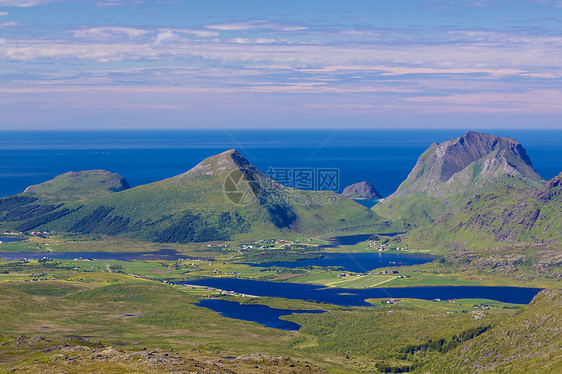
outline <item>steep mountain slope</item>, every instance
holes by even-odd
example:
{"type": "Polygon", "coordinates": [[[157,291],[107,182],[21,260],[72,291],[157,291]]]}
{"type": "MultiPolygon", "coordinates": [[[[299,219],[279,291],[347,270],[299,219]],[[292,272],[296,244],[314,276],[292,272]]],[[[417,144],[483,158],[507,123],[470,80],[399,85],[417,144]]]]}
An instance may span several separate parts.
{"type": "Polygon", "coordinates": [[[379,214],[395,218],[402,217],[414,224],[422,225],[427,224],[445,213],[453,211],[465,203],[468,198],[477,194],[507,186],[522,190],[534,190],[544,181],[534,170],[525,149],[516,140],[469,131],[463,136],[438,144],[434,143],[422,154],[406,180],[398,187],[397,191],[372,209],[379,214]]]}
{"type": "Polygon", "coordinates": [[[25,209],[30,192],[0,201],[0,212],[4,213],[5,226],[21,231],[34,230],[47,230],[129,236],[135,238],[163,242],[184,242],[222,240],[229,240],[235,237],[244,238],[276,236],[282,233],[291,234],[316,234],[346,227],[380,223],[381,219],[367,209],[346,198],[329,191],[309,192],[286,188],[270,179],[234,149],[206,159],[187,172],[172,178],[96,198],[59,204],[44,214],[36,214],[31,217],[14,217],[13,209],[25,209]]]}
{"type": "Polygon", "coordinates": [[[419,372],[444,373],[556,373],[562,372],[562,290],[542,290],[532,301],[529,305],[512,317],[475,338],[423,368],[419,372]]]}
{"type": "Polygon", "coordinates": [[[355,183],[344,188],[341,195],[352,199],[378,199],[382,197],[382,196],[370,182],[366,181],[355,183]]]}
{"type": "Polygon", "coordinates": [[[523,191],[512,188],[500,188],[488,193],[475,196],[456,212],[447,214],[436,220],[432,226],[425,228],[421,231],[414,231],[410,233],[409,237],[413,242],[422,243],[429,247],[439,243],[443,245],[456,241],[475,242],[500,241],[513,242],[521,241],[526,242],[540,242],[559,245],[562,241],[562,173],[535,191],[523,191]]]}

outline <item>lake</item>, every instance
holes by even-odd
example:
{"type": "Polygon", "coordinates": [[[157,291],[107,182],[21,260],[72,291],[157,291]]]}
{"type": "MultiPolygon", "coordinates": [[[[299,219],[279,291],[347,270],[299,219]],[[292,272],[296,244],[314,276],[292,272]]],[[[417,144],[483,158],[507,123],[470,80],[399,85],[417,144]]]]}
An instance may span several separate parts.
{"type": "Polygon", "coordinates": [[[310,300],[345,306],[372,306],[364,301],[369,298],[413,298],[431,300],[436,298],[443,299],[456,299],[479,298],[494,300],[501,302],[521,304],[528,304],[531,300],[541,289],[537,288],[504,287],[467,286],[400,287],[392,288],[349,289],[339,288],[328,288],[321,286],[306,284],[269,282],[229,278],[206,278],[198,280],[180,283],[206,286],[234,292],[259,296],[306,300],[310,300]]]}
{"type": "Polygon", "coordinates": [[[4,237],[0,237],[0,242],[6,243],[11,242],[17,242],[22,241],[26,238],[22,238],[4,237]]]}
{"type": "MultiPolygon", "coordinates": [[[[301,260],[293,262],[276,262],[256,264],[247,263],[251,266],[269,267],[274,266],[292,268],[311,266],[332,267],[341,267],[347,271],[358,272],[365,272],[377,268],[395,266],[406,266],[431,262],[435,257],[430,255],[402,253],[317,253],[323,257],[313,259],[301,260]]],[[[24,259],[37,259],[45,257],[56,259],[72,259],[79,258],[101,260],[131,261],[136,260],[152,260],[175,261],[182,259],[209,261],[213,258],[186,256],[172,249],[161,249],[160,251],[148,252],[105,252],[101,251],[89,252],[0,252],[0,257],[5,261],[12,261],[24,259]]]]}
{"type": "Polygon", "coordinates": [[[324,245],[324,247],[344,245],[356,245],[369,239],[373,234],[356,234],[354,235],[335,236],[327,238],[331,244],[327,245],[324,245]]]}
{"type": "Polygon", "coordinates": [[[194,305],[207,308],[219,313],[225,317],[256,322],[267,327],[293,331],[300,329],[300,325],[293,322],[281,320],[279,317],[296,313],[323,313],[323,311],[313,310],[300,310],[280,309],[272,308],[266,305],[250,304],[242,304],[232,301],[216,299],[202,299],[200,302],[194,305]]]}
{"type": "Polygon", "coordinates": [[[321,247],[333,247],[343,245],[356,245],[367,240],[371,237],[375,235],[387,237],[393,237],[400,234],[404,234],[406,232],[395,232],[391,233],[387,233],[365,234],[356,234],[350,235],[334,236],[326,238],[331,244],[320,246],[321,247]]]}
{"type": "Polygon", "coordinates": [[[371,208],[378,203],[379,200],[377,199],[351,199],[353,200],[359,204],[364,206],[368,208],[371,208]]]}
{"type": "Polygon", "coordinates": [[[198,258],[184,255],[179,253],[173,249],[160,249],[162,250],[151,252],[65,252],[0,252],[0,258],[6,261],[10,261],[24,259],[37,259],[45,257],[56,259],[73,259],[78,258],[102,260],[115,260],[122,261],[145,260],[152,260],[175,261],[182,259],[195,260],[211,260],[208,258],[198,258]]]}
{"type": "Polygon", "coordinates": [[[357,234],[349,235],[335,236],[324,238],[329,241],[329,244],[324,245],[320,245],[319,248],[330,248],[342,246],[342,245],[347,246],[357,245],[361,243],[366,241],[373,236],[393,237],[400,234],[404,234],[406,232],[395,232],[391,233],[385,233],[363,234],[357,234]]]}
{"type": "Polygon", "coordinates": [[[421,264],[433,261],[437,257],[429,255],[410,253],[385,253],[378,252],[376,253],[312,253],[323,256],[320,258],[306,259],[290,262],[273,262],[257,264],[250,264],[248,265],[266,267],[275,266],[289,268],[295,268],[311,266],[332,267],[341,267],[347,271],[363,273],[376,268],[395,266],[407,266],[421,264]]]}

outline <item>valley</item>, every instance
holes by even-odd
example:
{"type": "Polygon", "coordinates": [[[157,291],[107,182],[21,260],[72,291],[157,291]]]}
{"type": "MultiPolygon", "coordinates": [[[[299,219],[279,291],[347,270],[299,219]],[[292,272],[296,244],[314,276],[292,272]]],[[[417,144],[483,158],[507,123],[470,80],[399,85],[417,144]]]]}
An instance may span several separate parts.
{"type": "MultiPolygon", "coordinates": [[[[200,368],[201,372],[415,372],[464,372],[464,360],[449,366],[450,357],[482,355],[474,341],[492,344],[506,331],[519,336],[514,340],[504,339],[494,355],[513,354],[531,332],[539,349],[524,350],[526,359],[516,364],[526,368],[530,360],[538,370],[560,367],[560,323],[526,325],[521,315],[536,316],[537,320],[559,321],[562,239],[559,224],[560,176],[546,182],[535,172],[524,148],[514,140],[469,131],[463,136],[429,147],[397,191],[370,209],[332,191],[306,191],[285,187],[269,178],[234,149],[205,159],[187,172],[165,180],[131,188],[124,177],[101,170],[68,173],[0,200],[0,263],[0,371],[38,371],[50,361],[77,372],[116,363],[126,370],[144,371],[200,368]]],[[[370,198],[378,194],[373,185],[358,183],[347,190],[351,197],[370,198]]],[[[498,360],[480,360],[481,372],[504,365],[498,360]]]]}
{"type": "MultiPolygon", "coordinates": [[[[243,263],[259,254],[261,258],[275,259],[280,248],[258,249],[256,243],[223,243],[173,246],[176,260],[156,259],[142,260],[143,253],[158,253],[162,245],[103,237],[96,240],[73,240],[57,233],[43,238],[31,237],[22,242],[5,243],[0,246],[24,246],[26,251],[5,253],[21,258],[33,246],[44,248],[46,242],[61,252],[36,252],[40,257],[22,262],[16,259],[0,262],[0,286],[4,297],[0,314],[6,343],[23,334],[34,339],[57,340],[77,336],[87,339],[82,344],[100,344],[100,350],[114,349],[136,355],[139,349],[174,349],[174,354],[204,363],[214,362],[224,369],[242,368],[248,361],[223,357],[241,357],[249,351],[258,352],[266,358],[259,358],[262,371],[277,366],[275,357],[289,357],[296,362],[308,362],[309,367],[332,372],[370,372],[386,365],[406,367],[432,361],[438,352],[427,352],[415,360],[399,352],[410,344],[422,344],[428,339],[439,340],[467,330],[500,323],[522,308],[540,288],[558,288],[559,281],[546,276],[536,277],[523,264],[518,270],[505,274],[478,269],[467,270],[441,261],[405,266],[393,264],[359,273],[317,266],[298,267],[299,258],[333,253],[353,256],[361,246],[363,256],[382,256],[365,242],[346,246],[317,248],[330,242],[324,239],[315,239],[307,250],[293,249],[295,268],[243,263]],[[439,301],[402,296],[391,289],[423,286],[498,286],[536,288],[529,299],[515,303],[493,301],[494,296],[468,298],[458,295],[440,295],[439,301]],[[299,330],[287,331],[266,327],[258,323],[224,317],[205,307],[192,306],[203,300],[214,299],[290,310],[278,320],[290,322],[299,330]],[[295,292],[279,297],[255,296],[255,292],[237,289],[233,280],[251,280],[320,287],[335,287],[333,295],[325,300],[317,290],[301,300],[294,298],[295,292]],[[382,287],[388,291],[382,296],[363,296],[367,306],[345,306],[354,298],[345,294],[382,287]],[[74,246],[81,249],[82,258],[40,260],[56,254],[72,254],[74,246]],[[396,331],[411,331],[410,319],[415,315],[419,329],[418,335],[404,335],[396,331]],[[210,287],[199,284],[197,280],[220,279],[224,285],[210,287]],[[323,311],[326,316],[310,314],[290,314],[291,310],[323,311]],[[95,259],[97,253],[113,253],[117,256],[112,259],[95,259]],[[348,338],[350,334],[363,337],[350,346],[348,338]],[[118,259],[121,252],[128,256],[137,253],[137,258],[118,259]],[[135,248],[139,252],[122,252],[124,247],[135,248]],[[237,334],[225,333],[233,328],[237,334]]],[[[39,368],[38,363],[31,365],[4,350],[0,368],[39,368]]],[[[90,365],[105,365],[74,353],[64,353],[74,357],[75,367],[83,370],[90,365]]],[[[299,244],[284,239],[283,247],[299,244]]],[[[394,251],[397,257],[405,254],[394,251]]]]}

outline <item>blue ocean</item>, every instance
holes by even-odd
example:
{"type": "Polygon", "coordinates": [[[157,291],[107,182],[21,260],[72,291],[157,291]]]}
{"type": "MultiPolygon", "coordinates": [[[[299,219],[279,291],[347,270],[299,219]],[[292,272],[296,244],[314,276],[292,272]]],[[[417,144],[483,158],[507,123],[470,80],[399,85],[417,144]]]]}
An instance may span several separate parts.
{"type": "MultiPolygon", "coordinates": [[[[67,171],[103,169],[118,173],[126,178],[131,186],[141,185],[174,176],[187,171],[205,158],[235,147],[251,162],[265,172],[272,169],[297,168],[332,169],[339,170],[339,190],[350,184],[364,180],[371,181],[383,196],[390,195],[407,176],[421,153],[434,142],[441,142],[461,135],[467,131],[460,130],[228,130],[131,130],[129,131],[16,131],[0,132],[0,197],[22,192],[27,186],[43,182],[67,171]]],[[[532,160],[535,168],[543,178],[549,179],[562,172],[562,130],[527,131],[523,130],[486,130],[487,133],[514,138],[522,143],[532,160]]]]}

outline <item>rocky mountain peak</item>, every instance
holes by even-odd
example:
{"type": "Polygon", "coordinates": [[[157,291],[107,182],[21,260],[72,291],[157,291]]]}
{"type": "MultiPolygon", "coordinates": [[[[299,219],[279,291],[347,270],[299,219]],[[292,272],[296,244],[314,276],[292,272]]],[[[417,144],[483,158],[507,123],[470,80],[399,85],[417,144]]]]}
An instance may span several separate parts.
{"type": "Polygon", "coordinates": [[[397,191],[398,196],[403,196],[411,192],[422,192],[434,196],[462,192],[473,187],[479,187],[502,178],[511,177],[541,183],[542,179],[532,167],[532,162],[521,144],[513,139],[470,131],[461,136],[438,144],[434,142],[420,157],[417,163],[406,180],[401,185],[397,191]]]}
{"type": "MultiPolygon", "coordinates": [[[[443,181],[447,181],[456,173],[462,170],[472,163],[494,152],[505,152],[509,158],[513,158],[518,160],[522,164],[532,168],[532,163],[525,150],[520,143],[513,139],[500,137],[498,136],[470,131],[460,137],[440,144],[436,153],[440,154],[442,159],[439,178],[443,181]]],[[[526,170],[522,174],[526,175],[526,170]]]]}
{"type": "Polygon", "coordinates": [[[187,176],[202,175],[211,176],[225,176],[235,170],[259,172],[259,170],[254,166],[236,149],[231,149],[221,153],[207,158],[191,169],[182,175],[187,176]]]}
{"type": "Polygon", "coordinates": [[[345,196],[352,199],[378,199],[382,197],[376,189],[370,182],[366,181],[362,181],[345,187],[341,195],[345,196]]]}

